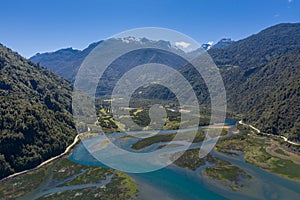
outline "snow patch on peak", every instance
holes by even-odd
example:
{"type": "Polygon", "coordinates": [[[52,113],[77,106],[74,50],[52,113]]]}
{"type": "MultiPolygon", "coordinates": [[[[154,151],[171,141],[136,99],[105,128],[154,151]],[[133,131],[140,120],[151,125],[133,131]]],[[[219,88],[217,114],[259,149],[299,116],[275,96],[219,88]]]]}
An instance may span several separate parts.
{"type": "Polygon", "coordinates": [[[126,43],[135,42],[141,42],[142,39],[141,38],[137,38],[132,36],[127,36],[129,37],[120,38],[122,42],[126,43]]]}

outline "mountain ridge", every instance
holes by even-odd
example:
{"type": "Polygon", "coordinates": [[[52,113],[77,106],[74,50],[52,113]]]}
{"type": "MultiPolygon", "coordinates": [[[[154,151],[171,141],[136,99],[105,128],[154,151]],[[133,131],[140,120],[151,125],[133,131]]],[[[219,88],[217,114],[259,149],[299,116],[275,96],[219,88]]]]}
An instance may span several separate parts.
{"type": "MultiPolygon", "coordinates": [[[[270,118],[270,121],[265,117],[263,118],[268,121],[268,127],[257,124],[258,120],[262,123],[259,113],[265,109],[271,112],[267,105],[264,105],[265,98],[269,98],[267,92],[274,95],[271,91],[277,89],[274,84],[269,84],[273,81],[263,76],[263,72],[267,66],[272,66],[284,70],[284,67],[291,68],[289,64],[282,61],[282,55],[286,59],[293,56],[290,52],[296,53],[300,48],[300,23],[283,23],[265,29],[244,39],[234,42],[229,45],[222,48],[211,48],[207,51],[211,56],[219,68],[224,81],[228,99],[228,106],[231,112],[244,115],[245,119],[254,124],[264,131],[275,134],[284,134],[296,140],[300,140],[300,132],[294,130],[298,130],[298,118],[297,113],[293,116],[292,120],[280,114],[276,120],[270,118]],[[270,88],[263,87],[259,87],[252,81],[261,81],[262,86],[266,85],[270,85],[270,88]],[[271,121],[285,121],[281,119],[286,119],[287,124],[280,122],[281,125],[269,123],[271,121]],[[277,62],[281,63],[281,67],[277,65],[272,65],[277,62]],[[255,110],[260,110],[260,112],[255,112],[255,110]],[[291,133],[293,128],[294,134],[291,133]]],[[[192,83],[194,88],[198,88],[196,92],[199,98],[199,102],[204,103],[208,103],[207,95],[203,81],[198,76],[194,76],[195,73],[192,68],[184,67],[179,71],[187,76],[192,83]]],[[[167,91],[148,89],[146,96],[165,97],[170,97],[167,91]],[[155,95],[150,95],[153,91],[155,95]]],[[[298,72],[294,74],[284,73],[287,77],[283,77],[289,80],[295,78],[298,72]]],[[[275,106],[280,104],[276,98],[270,104],[275,106]]],[[[277,79],[282,87],[284,87],[284,80],[277,79]]],[[[295,102],[289,105],[292,102],[285,102],[290,106],[294,105],[298,106],[295,102]]],[[[296,70],[299,64],[295,61],[296,70]]],[[[280,73],[277,72],[277,76],[280,77],[280,73]]],[[[284,91],[277,91],[280,93],[284,93],[284,91]]],[[[298,96],[294,97],[300,100],[298,96]]]]}

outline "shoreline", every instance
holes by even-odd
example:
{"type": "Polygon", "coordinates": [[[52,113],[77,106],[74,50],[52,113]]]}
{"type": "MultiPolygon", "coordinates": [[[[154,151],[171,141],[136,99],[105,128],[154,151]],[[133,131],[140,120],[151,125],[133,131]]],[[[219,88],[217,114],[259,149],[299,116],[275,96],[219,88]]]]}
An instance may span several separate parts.
{"type": "MultiPolygon", "coordinates": [[[[64,152],[43,162],[37,166],[31,169],[26,170],[12,174],[0,180],[0,184],[6,181],[21,175],[37,170],[54,161],[68,154],[81,140],[80,137],[81,136],[86,133],[79,133],[81,134],[77,134],[72,144],[71,144],[66,148],[64,152]]],[[[282,139],[286,142],[293,145],[300,146],[300,143],[296,143],[289,140],[286,137],[282,136],[265,133],[262,132],[257,128],[249,124],[243,123],[243,121],[241,120],[237,122],[242,125],[248,126],[259,133],[260,134],[266,135],[269,136],[274,136],[282,139]]],[[[291,180],[295,180],[296,179],[291,179],[287,177],[283,177],[291,180]]],[[[300,180],[296,180],[296,181],[300,181],[300,180]]]]}
{"type": "Polygon", "coordinates": [[[37,170],[54,161],[60,158],[61,158],[66,155],[76,146],[79,141],[80,143],[80,136],[84,134],[85,133],[80,133],[82,134],[77,134],[73,141],[73,143],[68,146],[63,153],[62,153],[43,162],[37,166],[31,169],[26,170],[12,174],[0,180],[0,184],[11,179],[27,173],[37,170]]]}
{"type": "MultiPolygon", "coordinates": [[[[68,146],[64,152],[59,155],[49,159],[43,162],[35,168],[27,170],[14,174],[11,175],[1,180],[0,179],[0,183],[2,183],[9,180],[14,178],[20,175],[27,174],[25,173],[33,172],[56,160],[61,158],[71,152],[78,143],[83,138],[79,136],[81,136],[86,133],[76,135],[76,137],[74,139],[73,143],[68,146]]],[[[144,195],[153,194],[153,195],[158,194],[156,195],[161,195],[159,189],[157,192],[150,184],[147,188],[147,186],[144,186],[144,195]]],[[[292,181],[299,181],[290,178],[288,177],[282,176],[267,170],[262,169],[263,168],[258,167],[258,168],[263,170],[271,174],[277,175],[278,177],[286,179],[292,181]]],[[[242,193],[240,194],[243,194],[244,190],[242,189],[238,191],[242,193]]],[[[232,191],[228,189],[225,189],[225,191],[227,191],[231,193],[232,191]]],[[[213,180],[208,178],[207,180],[213,180]]],[[[180,167],[178,168],[183,169],[185,168],[180,168],[180,167]]],[[[135,183],[138,184],[138,181],[135,183]]],[[[130,176],[130,177],[134,178],[131,176],[130,176]]]]}

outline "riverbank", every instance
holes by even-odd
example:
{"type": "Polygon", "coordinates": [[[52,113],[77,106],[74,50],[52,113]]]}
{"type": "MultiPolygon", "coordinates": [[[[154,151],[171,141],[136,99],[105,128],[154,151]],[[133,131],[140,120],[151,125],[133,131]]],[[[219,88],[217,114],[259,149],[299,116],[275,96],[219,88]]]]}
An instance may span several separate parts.
{"type": "Polygon", "coordinates": [[[41,164],[34,168],[30,169],[15,173],[4,178],[0,180],[0,183],[2,183],[6,181],[21,175],[37,170],[50,163],[70,153],[73,148],[80,142],[80,136],[81,136],[85,133],[82,133],[75,136],[73,143],[68,146],[63,153],[60,154],[45,161],[41,163],[41,164]]]}
{"type": "MultiPolygon", "coordinates": [[[[179,167],[175,170],[172,166],[168,168],[159,170],[151,173],[128,175],[134,177],[135,183],[133,183],[127,176],[123,181],[119,180],[117,184],[114,181],[116,187],[127,185],[125,188],[129,189],[132,197],[136,191],[134,185],[137,184],[139,189],[145,190],[140,193],[145,195],[154,194],[157,188],[163,188],[163,190],[158,190],[158,195],[161,195],[160,191],[166,196],[171,195],[170,198],[175,199],[172,195],[176,194],[177,199],[185,199],[190,196],[190,199],[196,199],[203,198],[202,194],[207,195],[207,198],[213,199],[218,198],[218,194],[221,194],[227,197],[234,197],[237,199],[241,199],[242,193],[250,187],[251,191],[254,190],[252,184],[245,184],[254,181],[247,178],[242,180],[237,180],[241,171],[231,165],[221,162],[220,165],[213,167],[212,165],[207,177],[201,174],[201,178],[197,177],[200,171],[194,169],[197,169],[204,164],[200,161],[194,158],[198,155],[198,151],[195,151],[193,155],[188,153],[193,151],[187,151],[187,155],[178,160],[179,167]],[[206,178],[209,180],[213,180],[209,190],[205,184],[206,178]],[[224,186],[222,192],[220,192],[221,189],[215,185],[216,182],[224,186]],[[237,172],[237,175],[232,173],[232,171],[237,172]],[[177,195],[179,190],[182,195],[177,195]],[[204,193],[199,192],[199,187],[203,192],[204,193]]],[[[35,177],[37,177],[37,173],[41,170],[43,170],[40,177],[44,179],[52,173],[61,174],[57,177],[63,178],[61,177],[65,175],[72,176],[79,173],[81,168],[77,166],[73,168],[67,169],[63,166],[53,171],[52,166],[56,167],[57,163],[61,162],[61,160],[68,160],[64,158],[52,164],[51,163],[60,157],[57,156],[44,162],[38,166],[40,170],[33,169],[28,174],[9,180],[5,184],[11,188],[16,187],[17,190],[22,179],[22,184],[29,184],[28,182],[35,177]],[[74,170],[80,170],[73,174],[66,174],[74,170]],[[26,180],[23,176],[27,176],[26,180]]],[[[84,137],[77,137],[78,141],[74,142],[68,147],[64,153],[72,151],[71,161],[83,164],[83,171],[90,166],[99,166],[99,161],[95,160],[91,155],[87,154],[86,149],[82,143],[73,150],[74,146],[84,137]]],[[[252,151],[249,147],[257,147],[251,143],[262,146],[258,139],[261,137],[268,138],[264,136],[253,134],[248,135],[246,134],[236,135],[232,135],[234,143],[229,144],[228,148],[223,148],[229,150],[233,147],[237,147],[244,144],[240,141],[244,141],[250,145],[248,148],[254,153],[261,153],[259,149],[252,151]],[[239,140],[241,135],[246,136],[245,140],[239,140]],[[254,137],[253,140],[247,140],[249,136],[254,137]]],[[[244,170],[253,177],[260,177],[263,184],[260,185],[270,185],[276,176],[266,170],[260,170],[264,167],[259,167],[258,172],[264,174],[252,174],[253,169],[251,165],[242,161],[242,167],[233,162],[233,164],[244,170]],[[265,182],[264,177],[269,174],[271,177],[268,182],[265,182]]],[[[88,182],[81,182],[94,180],[96,176],[87,174],[79,174],[78,179],[72,183],[89,184],[88,182]]],[[[82,193],[82,196],[88,191],[81,189],[83,190],[64,191],[59,197],[66,197],[75,196],[82,193]]],[[[289,193],[283,193],[286,188],[280,189],[282,185],[278,183],[276,190],[269,190],[273,193],[278,191],[278,195],[295,195],[294,189],[289,193]]],[[[228,151],[233,160],[238,160],[234,152],[228,151]]],[[[131,139],[124,139],[124,141],[130,149],[131,143],[131,139]]],[[[121,133],[113,133],[115,137],[121,137],[121,133]]],[[[284,181],[290,183],[288,179],[284,179],[278,178],[279,181],[284,181]]],[[[278,164],[287,164],[271,159],[272,163],[274,160],[278,164]]],[[[92,194],[95,195],[100,194],[100,188],[97,192],[92,194]]],[[[227,143],[226,137],[219,141],[222,143],[222,140],[227,143]]],[[[258,154],[253,154],[254,158],[256,156],[261,156],[258,154]]],[[[102,169],[96,173],[102,174],[102,169]]],[[[259,194],[260,195],[264,194],[262,190],[259,194]]],[[[232,160],[226,160],[232,164],[232,160]]],[[[49,188],[52,189],[56,192],[56,188],[49,188]]],[[[249,133],[252,131],[248,127],[249,133]]],[[[1,198],[1,190],[0,192],[0,200],[1,198]]],[[[121,164],[124,161],[120,160],[121,164]]],[[[53,198],[58,196],[53,195],[53,198]]],[[[261,161],[261,163],[267,163],[262,161],[261,161]]],[[[261,154],[263,156],[266,154],[261,154]]],[[[252,158],[252,156],[247,158],[252,158]]]]}

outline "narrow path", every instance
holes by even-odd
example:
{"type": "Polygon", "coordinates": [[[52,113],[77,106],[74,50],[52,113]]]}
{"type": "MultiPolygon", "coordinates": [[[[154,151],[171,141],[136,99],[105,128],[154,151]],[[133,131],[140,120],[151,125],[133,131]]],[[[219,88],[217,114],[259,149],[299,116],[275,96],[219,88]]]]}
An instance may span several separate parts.
{"type": "Polygon", "coordinates": [[[239,123],[239,124],[248,126],[259,133],[260,134],[266,135],[269,136],[274,136],[282,139],[286,142],[293,145],[300,146],[300,143],[298,143],[288,140],[289,139],[283,136],[280,136],[267,133],[264,133],[257,128],[251,125],[243,123],[243,121],[241,120],[237,122],[239,123]]]}

